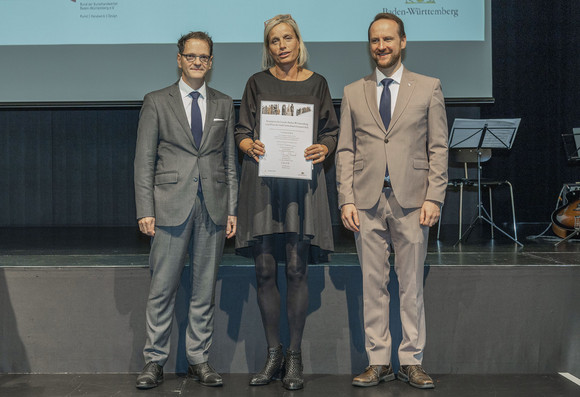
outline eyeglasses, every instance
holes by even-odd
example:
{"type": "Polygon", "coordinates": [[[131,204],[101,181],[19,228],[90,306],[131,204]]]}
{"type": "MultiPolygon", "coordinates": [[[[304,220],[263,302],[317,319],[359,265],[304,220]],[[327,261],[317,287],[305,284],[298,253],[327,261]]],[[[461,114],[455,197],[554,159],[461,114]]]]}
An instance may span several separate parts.
{"type": "Polygon", "coordinates": [[[185,57],[185,59],[189,62],[194,62],[197,57],[201,63],[206,64],[208,63],[211,57],[211,56],[206,55],[202,55],[188,54],[180,53],[181,56],[185,57]]]}
{"type": "Polygon", "coordinates": [[[264,26],[266,27],[269,23],[276,21],[282,22],[283,21],[289,20],[293,20],[291,14],[283,14],[272,18],[264,22],[264,26]]]}

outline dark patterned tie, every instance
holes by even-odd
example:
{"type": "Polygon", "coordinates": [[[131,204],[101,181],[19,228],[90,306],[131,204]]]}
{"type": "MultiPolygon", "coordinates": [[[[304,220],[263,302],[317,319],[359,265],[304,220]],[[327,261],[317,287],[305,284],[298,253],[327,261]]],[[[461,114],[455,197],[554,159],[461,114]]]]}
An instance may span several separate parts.
{"type": "Polygon", "coordinates": [[[381,82],[384,86],[380,101],[379,110],[384,125],[386,130],[388,130],[389,125],[391,118],[391,95],[390,91],[389,86],[394,80],[390,78],[385,78],[381,82]]]}
{"type": "Polygon", "coordinates": [[[202,122],[202,118],[200,109],[198,103],[198,99],[201,93],[194,91],[189,94],[192,98],[191,113],[191,130],[195,144],[199,150],[203,131],[202,122]]]}
{"type": "MultiPolygon", "coordinates": [[[[381,81],[383,85],[383,90],[380,101],[379,110],[382,120],[386,130],[388,130],[389,125],[391,120],[391,96],[389,86],[394,80],[390,78],[386,78],[381,81]]],[[[385,171],[385,181],[390,183],[388,166],[385,171]]]]}

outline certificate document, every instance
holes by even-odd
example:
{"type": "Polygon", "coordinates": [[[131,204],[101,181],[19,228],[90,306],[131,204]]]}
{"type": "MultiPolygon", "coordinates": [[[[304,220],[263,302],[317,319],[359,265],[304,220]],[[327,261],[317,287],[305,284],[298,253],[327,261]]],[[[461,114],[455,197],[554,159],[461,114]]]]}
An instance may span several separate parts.
{"type": "Polygon", "coordinates": [[[301,179],[312,180],[312,161],[304,159],[304,150],[312,145],[314,126],[314,104],[274,101],[261,100],[260,140],[265,146],[265,155],[259,158],[259,177],[271,177],[301,179]]]}

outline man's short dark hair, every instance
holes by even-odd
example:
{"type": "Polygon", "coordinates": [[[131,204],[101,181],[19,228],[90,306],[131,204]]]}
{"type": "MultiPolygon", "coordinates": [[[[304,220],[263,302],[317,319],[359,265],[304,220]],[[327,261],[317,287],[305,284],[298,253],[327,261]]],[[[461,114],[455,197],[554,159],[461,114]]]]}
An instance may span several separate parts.
{"type": "Polygon", "coordinates": [[[185,48],[186,41],[193,39],[205,41],[208,45],[210,50],[210,56],[214,55],[213,54],[213,42],[210,36],[205,32],[198,31],[194,32],[190,32],[184,35],[178,40],[177,45],[179,53],[182,54],[185,48]]]}
{"type": "Polygon", "coordinates": [[[368,30],[368,38],[370,42],[370,29],[373,23],[379,20],[384,19],[391,20],[397,23],[398,25],[398,29],[399,37],[402,38],[406,36],[403,21],[397,16],[391,13],[387,13],[383,12],[385,13],[380,13],[376,15],[372,22],[370,24],[368,30]]]}

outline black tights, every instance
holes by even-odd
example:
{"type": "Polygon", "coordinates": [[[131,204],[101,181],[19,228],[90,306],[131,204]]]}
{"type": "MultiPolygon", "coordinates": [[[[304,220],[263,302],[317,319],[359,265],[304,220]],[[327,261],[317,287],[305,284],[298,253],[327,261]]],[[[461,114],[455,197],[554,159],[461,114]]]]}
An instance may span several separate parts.
{"type": "MultiPolygon", "coordinates": [[[[297,234],[285,234],[287,297],[287,309],[290,337],[289,350],[300,351],[301,342],[308,308],[308,290],[307,279],[308,269],[307,265],[310,241],[299,241],[297,234]]],[[[254,245],[253,252],[256,272],[258,305],[260,309],[268,347],[277,347],[280,343],[279,323],[280,319],[280,295],[277,283],[277,263],[274,255],[275,245],[275,239],[273,235],[262,236],[262,241],[254,245]]]]}

